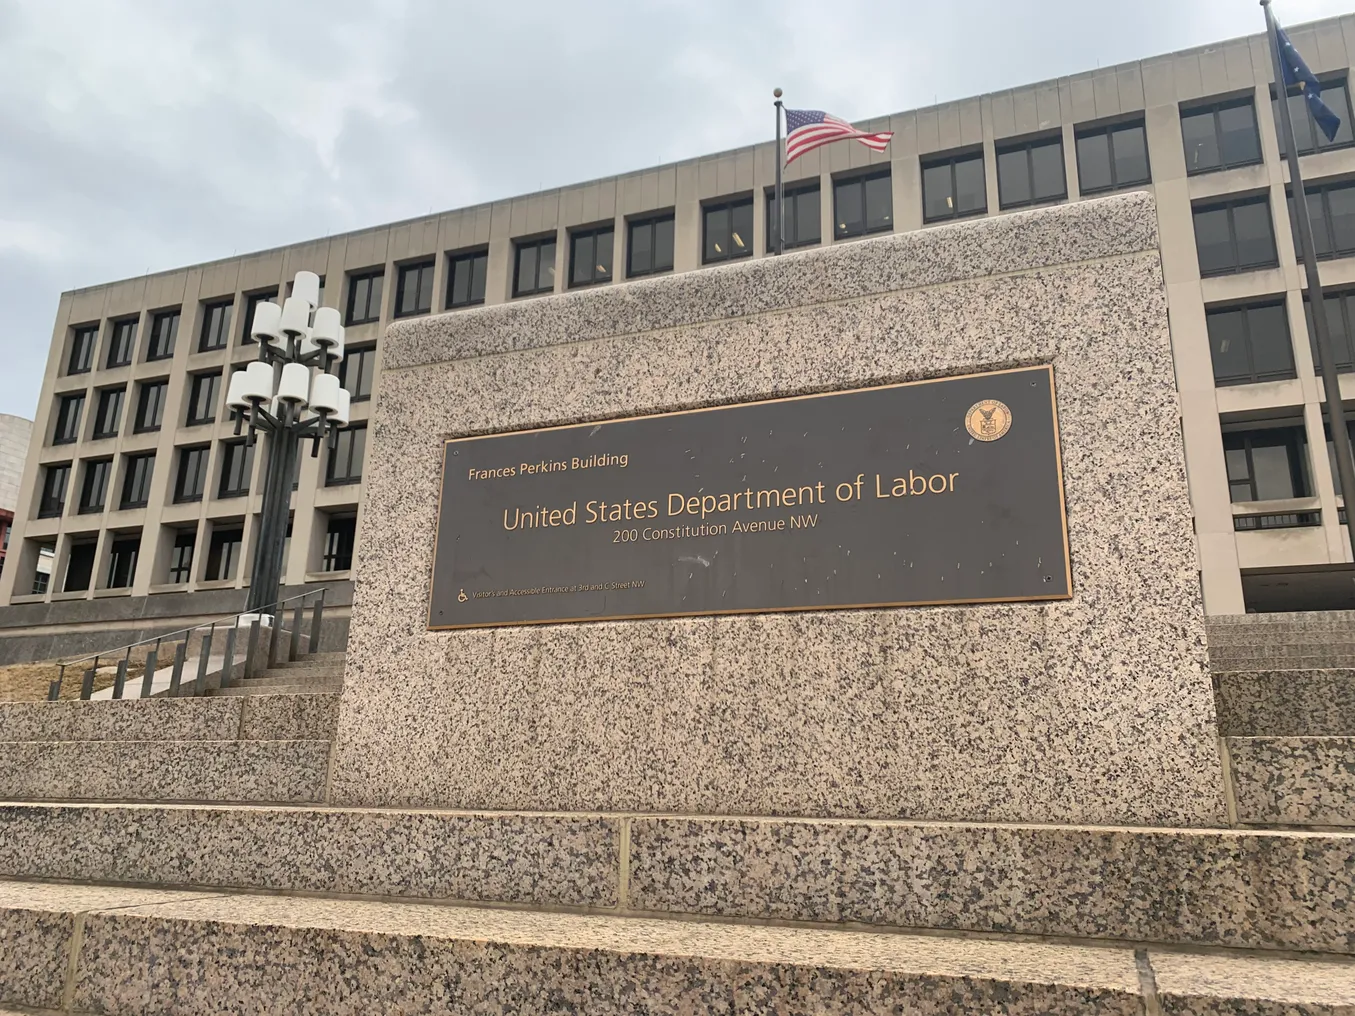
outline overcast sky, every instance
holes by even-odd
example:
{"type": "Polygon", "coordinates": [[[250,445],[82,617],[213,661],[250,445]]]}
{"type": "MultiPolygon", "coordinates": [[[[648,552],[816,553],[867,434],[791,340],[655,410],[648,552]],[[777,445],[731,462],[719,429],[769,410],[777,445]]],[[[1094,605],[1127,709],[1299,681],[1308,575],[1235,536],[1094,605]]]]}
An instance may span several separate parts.
{"type": "MultiPolygon", "coordinates": [[[[664,163],[771,138],[770,89],[781,84],[790,103],[858,119],[991,91],[1260,31],[1264,21],[1255,0],[954,0],[930,4],[876,0],[574,0],[489,0],[0,0],[0,411],[33,416],[61,291],[664,163]]],[[[1277,15],[1289,23],[1355,10],[1355,0],[1275,0],[1277,15]]]]}

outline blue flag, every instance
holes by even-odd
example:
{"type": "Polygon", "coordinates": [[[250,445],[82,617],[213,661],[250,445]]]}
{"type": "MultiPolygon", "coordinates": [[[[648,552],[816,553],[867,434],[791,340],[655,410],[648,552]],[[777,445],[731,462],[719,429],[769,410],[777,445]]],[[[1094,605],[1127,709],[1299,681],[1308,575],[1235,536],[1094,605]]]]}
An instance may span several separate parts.
{"type": "Polygon", "coordinates": [[[1323,132],[1329,141],[1334,141],[1342,120],[1321,100],[1321,85],[1291,42],[1285,30],[1277,25],[1281,63],[1284,75],[1285,93],[1292,87],[1297,86],[1305,101],[1314,121],[1323,132]]]}

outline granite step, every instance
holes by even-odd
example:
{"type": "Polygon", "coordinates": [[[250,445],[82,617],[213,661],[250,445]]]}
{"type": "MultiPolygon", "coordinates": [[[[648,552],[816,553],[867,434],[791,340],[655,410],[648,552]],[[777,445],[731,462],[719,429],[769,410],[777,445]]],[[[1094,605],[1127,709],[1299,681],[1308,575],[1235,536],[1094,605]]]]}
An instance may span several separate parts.
{"type": "Polygon", "coordinates": [[[307,689],[305,694],[264,694],[241,698],[165,698],[104,701],[26,702],[0,703],[0,742],[176,741],[281,740],[332,740],[337,723],[339,695],[307,689]]]}
{"type": "Polygon", "coordinates": [[[342,689],[342,679],[304,679],[282,680],[252,679],[225,689],[214,690],[209,695],[214,698],[252,697],[259,696],[287,696],[323,694],[337,697],[342,689]]]}
{"type": "Polygon", "coordinates": [[[1355,737],[1231,737],[1227,738],[1239,822],[1266,825],[1344,827],[1355,826],[1355,737]]]}
{"type": "Polygon", "coordinates": [[[1324,654],[1305,656],[1266,656],[1217,658],[1211,654],[1210,665],[1211,672],[1215,674],[1227,672],[1288,671],[1331,669],[1355,669],[1355,655],[1338,654],[1340,655],[1324,654]]]}
{"type": "Polygon", "coordinates": [[[223,740],[151,741],[105,740],[97,741],[0,741],[0,800],[165,801],[208,801],[274,803],[302,803],[323,801],[331,740],[223,740]]]}
{"type": "Polygon", "coordinates": [[[301,669],[315,667],[325,667],[341,671],[346,661],[346,651],[337,651],[335,652],[321,652],[300,657],[294,661],[282,661],[273,665],[272,669],[301,669]]]}
{"type": "Polygon", "coordinates": [[[1209,631],[1234,627],[1286,626],[1298,624],[1320,626],[1335,626],[1346,625],[1355,627],[1355,610],[1329,610],[1325,611],[1304,611],[1226,615],[1211,615],[1206,620],[1206,627],[1209,631]]]}
{"type": "Polygon", "coordinates": [[[1294,642],[1276,642],[1261,644],[1235,644],[1225,645],[1211,644],[1208,649],[1211,660],[1293,659],[1317,656],[1355,656],[1355,641],[1346,640],[1319,643],[1309,640],[1294,642]]]}
{"type": "Polygon", "coordinates": [[[1287,670],[1225,671],[1214,674],[1215,696],[1220,734],[1227,736],[1254,736],[1355,735],[1355,668],[1322,668],[1307,670],[1287,670]]]}
{"type": "Polygon", "coordinates": [[[214,805],[10,803],[0,804],[0,877],[216,891],[258,891],[555,908],[671,918],[802,922],[815,925],[1012,934],[1267,950],[1295,950],[1355,956],[1355,882],[1355,834],[1335,832],[1152,829],[799,820],[214,805]]]}
{"type": "Polygon", "coordinates": [[[1355,1002],[1355,966],[1319,959],[1268,959],[934,935],[928,936],[414,904],[210,894],[0,882],[0,1003],[80,1011],[197,1014],[228,1012],[573,1013],[681,1013],[689,1015],[767,1012],[894,1014],[985,1012],[1136,1016],[1142,1013],[1345,1013],[1355,1002]]]}

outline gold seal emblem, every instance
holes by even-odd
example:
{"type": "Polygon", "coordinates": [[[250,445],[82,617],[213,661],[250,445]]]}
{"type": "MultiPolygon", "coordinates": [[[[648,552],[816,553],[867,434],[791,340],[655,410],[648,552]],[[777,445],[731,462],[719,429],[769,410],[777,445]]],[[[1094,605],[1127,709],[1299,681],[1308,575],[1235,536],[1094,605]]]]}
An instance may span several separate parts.
{"type": "Polygon", "coordinates": [[[1012,423],[1012,414],[1008,406],[997,400],[987,399],[976,403],[966,412],[965,421],[967,431],[976,440],[986,442],[996,441],[1007,433],[1012,423]]]}

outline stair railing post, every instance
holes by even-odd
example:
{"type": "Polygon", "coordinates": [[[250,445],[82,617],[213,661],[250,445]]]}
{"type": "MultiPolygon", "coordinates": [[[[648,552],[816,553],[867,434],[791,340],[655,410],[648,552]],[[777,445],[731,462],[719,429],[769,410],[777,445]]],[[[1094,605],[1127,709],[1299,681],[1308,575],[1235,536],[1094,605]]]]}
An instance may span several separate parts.
{"type": "Polygon", "coordinates": [[[148,698],[152,695],[154,677],[158,662],[158,656],[161,640],[156,638],[154,646],[147,655],[144,668],[140,694],[139,698],[148,698]]]}
{"type": "Polygon", "coordinates": [[[278,664],[278,651],[280,642],[279,633],[282,622],[282,614],[279,603],[273,603],[272,608],[272,621],[267,656],[267,664],[266,669],[274,667],[278,664]]]}
{"type": "Polygon", "coordinates": [[[58,701],[64,677],[65,664],[59,664],[59,671],[57,679],[49,683],[48,696],[48,701],[58,701]]]}
{"type": "Polygon", "coordinates": [[[99,664],[99,657],[95,656],[92,667],[84,672],[80,696],[81,700],[86,701],[90,700],[92,696],[95,677],[99,664]]]}
{"type": "Polygon", "coordinates": [[[260,635],[260,616],[256,613],[251,623],[247,646],[244,673],[246,679],[258,676],[258,654],[260,635]]]}
{"type": "Polygon", "coordinates": [[[129,646],[123,660],[119,661],[115,678],[113,689],[113,699],[119,699],[123,698],[124,694],[126,678],[130,657],[130,648],[129,646]]]}
{"type": "Polygon", "coordinates": [[[303,620],[303,601],[299,598],[293,610],[293,617],[290,634],[290,641],[288,651],[288,661],[296,661],[299,655],[300,648],[301,628],[303,620]]]}
{"type": "Polygon", "coordinates": [[[234,683],[233,676],[236,636],[238,625],[238,617],[237,623],[232,625],[226,632],[221,672],[220,687],[225,688],[230,686],[234,683]]]}
{"type": "Polygon", "coordinates": [[[320,640],[326,591],[327,587],[321,589],[314,606],[308,643],[308,654],[314,654],[318,651],[320,640]]]}
{"type": "Polygon", "coordinates": [[[168,694],[169,697],[179,697],[182,673],[186,656],[188,637],[187,635],[178,644],[175,651],[175,656],[168,694]]]}
{"type": "Polygon", "coordinates": [[[213,641],[215,622],[209,628],[199,648],[200,655],[193,695],[198,696],[205,694],[210,652],[213,641]]]}

